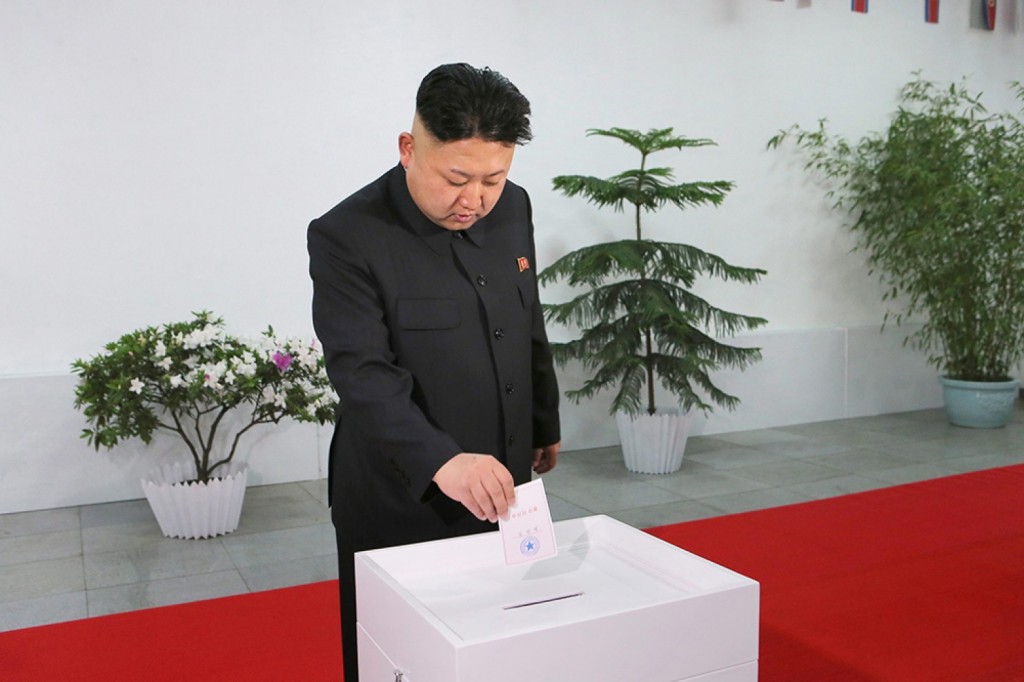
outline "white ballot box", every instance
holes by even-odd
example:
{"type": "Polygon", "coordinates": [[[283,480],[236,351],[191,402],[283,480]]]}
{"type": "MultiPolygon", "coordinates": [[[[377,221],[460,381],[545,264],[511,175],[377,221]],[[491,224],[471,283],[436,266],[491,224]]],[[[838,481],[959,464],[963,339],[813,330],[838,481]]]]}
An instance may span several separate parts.
{"type": "Polygon", "coordinates": [[[605,516],[593,516],[554,523],[559,554],[552,558],[527,564],[505,565],[499,532],[356,553],[359,666],[361,682],[679,682],[743,682],[757,680],[759,583],[605,516]]]}

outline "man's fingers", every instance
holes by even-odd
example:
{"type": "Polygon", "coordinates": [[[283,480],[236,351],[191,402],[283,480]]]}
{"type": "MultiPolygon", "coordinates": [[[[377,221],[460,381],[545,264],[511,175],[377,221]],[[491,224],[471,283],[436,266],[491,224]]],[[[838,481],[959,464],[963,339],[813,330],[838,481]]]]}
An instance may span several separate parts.
{"type": "Polygon", "coordinates": [[[488,519],[487,515],[476,501],[471,495],[467,495],[464,499],[459,500],[477,519],[482,521],[488,519]]]}
{"type": "Polygon", "coordinates": [[[555,468],[560,447],[560,442],[541,448],[535,449],[533,455],[533,469],[536,473],[541,474],[548,472],[555,468]]]}
{"type": "Polygon", "coordinates": [[[514,480],[510,472],[503,466],[494,459],[495,468],[494,466],[491,471],[497,489],[491,489],[492,496],[495,500],[499,516],[504,516],[508,508],[515,503],[515,485],[514,480]]]}
{"type": "Polygon", "coordinates": [[[535,472],[539,474],[546,473],[550,468],[549,461],[547,457],[546,452],[543,448],[534,449],[534,453],[532,467],[535,472]]]}
{"type": "Polygon", "coordinates": [[[514,481],[509,471],[493,456],[462,452],[439,469],[434,479],[445,494],[461,503],[478,519],[496,522],[498,518],[506,515],[510,505],[514,503],[514,481]]]}
{"type": "Polygon", "coordinates": [[[514,487],[511,477],[505,469],[496,462],[497,468],[493,466],[483,467],[472,487],[473,498],[489,521],[496,522],[499,517],[505,517],[511,503],[509,498],[510,494],[514,498],[514,487]]]}
{"type": "Polygon", "coordinates": [[[481,510],[481,514],[476,517],[481,520],[485,520],[495,523],[498,517],[495,506],[487,492],[480,486],[474,488],[471,498],[474,506],[481,510]]]}

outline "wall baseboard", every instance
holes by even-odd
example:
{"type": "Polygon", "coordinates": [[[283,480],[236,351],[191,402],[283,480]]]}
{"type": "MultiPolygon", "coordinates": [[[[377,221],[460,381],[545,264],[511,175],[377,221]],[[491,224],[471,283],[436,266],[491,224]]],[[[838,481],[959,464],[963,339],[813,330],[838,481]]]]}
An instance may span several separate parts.
{"type": "MultiPolygon", "coordinates": [[[[736,344],[762,348],[763,360],[742,372],[721,372],[715,376],[716,385],[742,400],[735,412],[719,410],[694,420],[691,435],[705,435],[937,407],[941,406],[941,390],[933,370],[920,355],[902,346],[903,331],[882,333],[874,326],[761,333],[732,340],[736,344]]],[[[142,498],[140,479],[167,458],[185,456],[176,439],[163,435],[147,447],[139,441],[126,443],[110,451],[94,452],[79,436],[86,422],[73,406],[74,375],[0,377],[0,443],[0,514],[142,498]]],[[[324,478],[332,428],[284,421],[278,426],[249,434],[239,455],[249,461],[251,486],[324,478]]],[[[615,445],[619,442],[613,420],[608,418],[610,396],[605,395],[579,406],[562,399],[562,446],[567,451],[615,445]]],[[[560,372],[561,389],[577,386],[584,378],[578,366],[560,372]]]]}

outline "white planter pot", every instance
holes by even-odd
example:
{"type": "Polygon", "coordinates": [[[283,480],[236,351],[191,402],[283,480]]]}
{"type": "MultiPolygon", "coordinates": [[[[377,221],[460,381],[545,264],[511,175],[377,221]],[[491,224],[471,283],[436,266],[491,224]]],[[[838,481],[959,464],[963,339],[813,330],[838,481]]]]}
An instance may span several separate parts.
{"type": "Polygon", "coordinates": [[[234,462],[217,470],[221,477],[205,483],[183,483],[196,477],[194,462],[188,461],[162,467],[141,482],[143,490],[164,535],[168,537],[189,538],[206,538],[233,532],[238,527],[247,481],[247,464],[234,462]]]}
{"type": "Polygon", "coordinates": [[[657,474],[672,473],[681,469],[686,442],[693,414],[675,408],[657,410],[655,415],[642,414],[635,419],[622,412],[616,412],[616,420],[626,468],[636,473],[657,474]]]}

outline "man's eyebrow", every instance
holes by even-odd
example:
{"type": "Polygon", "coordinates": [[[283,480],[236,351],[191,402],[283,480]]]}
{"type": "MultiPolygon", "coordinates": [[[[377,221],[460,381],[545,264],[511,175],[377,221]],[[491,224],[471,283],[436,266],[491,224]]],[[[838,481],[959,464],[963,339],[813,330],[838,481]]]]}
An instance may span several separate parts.
{"type": "MultiPolygon", "coordinates": [[[[458,169],[452,168],[454,169],[450,169],[452,173],[468,179],[472,177],[472,174],[466,172],[458,169]]],[[[505,169],[501,169],[488,174],[483,177],[493,177],[501,175],[506,173],[508,171],[505,169]]]]}

